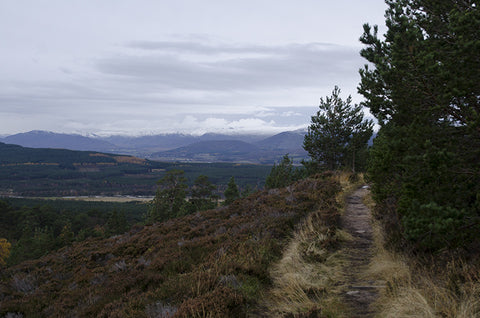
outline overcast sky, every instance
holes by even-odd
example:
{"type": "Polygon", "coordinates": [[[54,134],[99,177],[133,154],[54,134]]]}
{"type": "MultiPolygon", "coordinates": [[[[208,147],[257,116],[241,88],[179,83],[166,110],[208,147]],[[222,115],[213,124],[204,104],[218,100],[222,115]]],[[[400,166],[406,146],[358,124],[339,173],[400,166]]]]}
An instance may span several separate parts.
{"type": "Polygon", "coordinates": [[[208,132],[258,132],[273,133],[306,127],[318,107],[320,97],[329,96],[335,84],[340,87],[344,98],[351,94],[356,103],[362,101],[356,90],[359,80],[358,69],[366,62],[359,55],[362,23],[384,25],[384,0],[299,0],[202,0],[0,0],[0,134],[5,135],[34,130],[87,134],[145,134],[178,132],[198,134],[208,132]]]}

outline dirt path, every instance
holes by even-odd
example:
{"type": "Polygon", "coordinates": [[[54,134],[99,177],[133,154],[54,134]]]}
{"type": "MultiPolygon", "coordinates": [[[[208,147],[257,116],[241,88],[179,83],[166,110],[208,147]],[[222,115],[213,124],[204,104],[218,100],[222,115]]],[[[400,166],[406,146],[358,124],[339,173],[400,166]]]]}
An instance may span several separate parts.
{"type": "Polygon", "coordinates": [[[352,311],[352,317],[373,317],[375,313],[371,306],[378,294],[378,289],[383,287],[377,282],[364,277],[364,273],[370,262],[373,255],[373,242],[370,209],[362,203],[364,197],[368,192],[368,187],[362,187],[351,194],[346,200],[346,207],[341,219],[341,224],[344,229],[352,235],[353,239],[345,244],[345,254],[348,262],[344,269],[346,274],[346,280],[343,295],[346,304],[350,306],[352,311]]]}
{"type": "Polygon", "coordinates": [[[322,225],[315,222],[315,218],[308,218],[303,225],[297,232],[279,262],[272,268],[273,286],[263,297],[256,308],[251,311],[249,317],[290,317],[294,318],[319,317],[351,317],[355,318],[374,317],[375,309],[371,306],[377,298],[379,288],[383,288],[382,283],[369,279],[366,273],[375,251],[373,241],[370,210],[363,203],[363,198],[370,191],[365,186],[351,193],[346,199],[345,210],[341,217],[341,224],[342,232],[348,232],[350,238],[344,235],[338,250],[328,252],[315,246],[321,246],[322,240],[329,238],[327,232],[320,229],[322,225]],[[305,259],[306,247],[324,256],[321,260],[314,261],[305,259]]]}

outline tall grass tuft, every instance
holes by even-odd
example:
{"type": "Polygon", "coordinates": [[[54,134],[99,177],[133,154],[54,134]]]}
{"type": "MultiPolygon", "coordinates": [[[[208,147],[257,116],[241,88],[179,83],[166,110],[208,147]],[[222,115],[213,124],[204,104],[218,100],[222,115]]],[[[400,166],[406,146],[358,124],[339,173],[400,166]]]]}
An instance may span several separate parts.
{"type": "Polygon", "coordinates": [[[345,231],[338,229],[338,224],[344,192],[353,190],[348,175],[342,174],[333,176],[339,181],[342,191],[332,196],[330,200],[313,212],[309,214],[297,228],[294,236],[283,253],[282,257],[272,268],[270,272],[273,279],[272,287],[264,297],[263,302],[268,309],[268,316],[277,317],[300,315],[308,316],[310,312],[317,315],[332,317],[347,317],[346,308],[342,305],[339,296],[345,278],[343,268],[345,264],[344,258],[339,248],[342,242],[351,240],[351,236],[345,231]]]}
{"type": "MultiPolygon", "coordinates": [[[[436,255],[414,255],[398,252],[385,248],[386,239],[379,223],[374,222],[374,238],[377,251],[367,274],[385,281],[387,287],[383,292],[375,305],[380,312],[379,317],[424,317],[471,318],[480,317],[480,259],[476,256],[460,255],[451,251],[436,255]]],[[[370,197],[366,203],[373,207],[373,202],[370,197]]]]}

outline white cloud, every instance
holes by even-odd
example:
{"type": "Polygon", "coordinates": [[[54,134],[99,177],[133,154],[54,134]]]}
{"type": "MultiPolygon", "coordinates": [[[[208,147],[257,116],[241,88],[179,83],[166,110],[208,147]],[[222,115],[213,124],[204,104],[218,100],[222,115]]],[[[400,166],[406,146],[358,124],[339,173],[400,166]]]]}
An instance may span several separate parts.
{"type": "Polygon", "coordinates": [[[280,116],[285,117],[300,116],[302,116],[302,114],[298,112],[291,111],[287,111],[282,113],[281,112],[280,116]]]}

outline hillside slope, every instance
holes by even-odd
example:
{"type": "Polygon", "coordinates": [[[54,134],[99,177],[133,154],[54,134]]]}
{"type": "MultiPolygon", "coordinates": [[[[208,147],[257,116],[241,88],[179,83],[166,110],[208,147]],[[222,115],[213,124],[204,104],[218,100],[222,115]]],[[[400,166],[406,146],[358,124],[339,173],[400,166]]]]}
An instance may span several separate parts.
{"type": "Polygon", "coordinates": [[[151,157],[160,160],[180,160],[203,161],[228,162],[256,161],[262,156],[260,148],[246,142],[235,140],[221,140],[217,141],[205,141],[197,142],[187,146],[167,151],[152,154],[151,157]]]}
{"type": "Polygon", "coordinates": [[[245,317],[251,311],[263,289],[271,285],[270,266],[279,259],[297,223],[312,211],[317,211],[326,226],[334,226],[339,216],[335,197],[339,189],[338,183],[328,176],[301,181],[286,189],[259,192],[247,198],[238,200],[229,206],[168,221],[164,223],[133,229],[128,233],[103,240],[97,239],[75,244],[40,259],[3,270],[0,275],[0,316],[17,314],[26,317],[166,317],[170,314],[176,317],[245,317]]]}
{"type": "Polygon", "coordinates": [[[183,170],[191,183],[200,175],[207,175],[214,184],[220,187],[226,185],[233,175],[241,188],[247,185],[254,187],[262,185],[271,167],[259,165],[230,163],[190,163],[158,162],[131,156],[110,154],[86,151],[75,151],[62,149],[29,148],[15,145],[0,143],[0,196],[67,196],[90,195],[142,195],[153,196],[157,187],[156,182],[163,177],[166,171],[176,169],[183,170]]]}
{"type": "Polygon", "coordinates": [[[113,195],[125,193],[125,185],[130,184],[129,194],[153,194],[156,188],[155,182],[160,178],[163,173],[154,173],[153,168],[160,168],[161,164],[130,156],[115,155],[88,151],[76,151],[63,149],[31,148],[8,144],[0,143],[0,196],[16,196],[87,195],[98,194],[113,195]]]}
{"type": "Polygon", "coordinates": [[[255,145],[265,149],[276,150],[283,150],[283,151],[287,150],[304,151],[302,147],[304,139],[306,133],[303,131],[291,131],[287,132],[283,132],[270,137],[264,139],[255,143],[255,145]]]}
{"type": "Polygon", "coordinates": [[[134,157],[101,153],[90,151],[79,151],[63,149],[37,148],[25,147],[13,144],[0,143],[0,164],[20,164],[24,163],[35,164],[54,164],[73,165],[74,163],[103,164],[109,163],[113,164],[122,162],[126,163],[147,164],[147,160],[134,157]]]}

